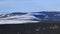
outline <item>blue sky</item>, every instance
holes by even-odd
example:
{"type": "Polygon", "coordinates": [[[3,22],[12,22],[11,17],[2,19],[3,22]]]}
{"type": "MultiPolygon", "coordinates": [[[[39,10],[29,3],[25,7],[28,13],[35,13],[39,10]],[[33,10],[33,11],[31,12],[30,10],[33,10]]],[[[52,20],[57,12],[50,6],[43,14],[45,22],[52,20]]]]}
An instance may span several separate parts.
{"type": "Polygon", "coordinates": [[[4,13],[17,12],[33,12],[46,11],[60,11],[60,0],[0,0],[0,13],[4,13]]]}

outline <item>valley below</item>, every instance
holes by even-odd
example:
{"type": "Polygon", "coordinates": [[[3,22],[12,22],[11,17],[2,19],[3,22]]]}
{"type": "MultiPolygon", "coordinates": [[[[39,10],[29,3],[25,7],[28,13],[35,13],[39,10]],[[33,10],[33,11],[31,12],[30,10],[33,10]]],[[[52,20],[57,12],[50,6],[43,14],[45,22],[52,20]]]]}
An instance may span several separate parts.
{"type": "Polygon", "coordinates": [[[31,23],[19,24],[0,24],[0,34],[60,34],[60,21],[58,22],[43,22],[35,23],[31,23]]]}

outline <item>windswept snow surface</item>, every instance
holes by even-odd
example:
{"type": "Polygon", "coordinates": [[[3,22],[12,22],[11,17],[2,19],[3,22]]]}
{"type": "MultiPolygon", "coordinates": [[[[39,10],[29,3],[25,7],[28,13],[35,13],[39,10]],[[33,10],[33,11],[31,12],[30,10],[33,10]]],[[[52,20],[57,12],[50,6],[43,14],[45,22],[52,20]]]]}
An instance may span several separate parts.
{"type": "Polygon", "coordinates": [[[22,21],[10,20],[0,20],[0,24],[19,24],[30,23],[37,23],[39,21],[22,21]]]}
{"type": "Polygon", "coordinates": [[[30,14],[24,14],[26,15],[22,15],[18,16],[18,15],[5,17],[6,18],[0,18],[0,24],[18,24],[29,23],[37,23],[39,19],[39,18],[36,17],[30,14]]]}

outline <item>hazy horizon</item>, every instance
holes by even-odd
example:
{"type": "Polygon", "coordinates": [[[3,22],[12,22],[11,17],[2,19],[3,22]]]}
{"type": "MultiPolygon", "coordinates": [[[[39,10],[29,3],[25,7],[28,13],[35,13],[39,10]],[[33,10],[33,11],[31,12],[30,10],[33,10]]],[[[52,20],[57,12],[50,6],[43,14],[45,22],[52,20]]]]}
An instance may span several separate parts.
{"type": "Polygon", "coordinates": [[[0,13],[5,13],[18,12],[34,12],[47,11],[60,11],[60,0],[0,0],[0,13]]]}

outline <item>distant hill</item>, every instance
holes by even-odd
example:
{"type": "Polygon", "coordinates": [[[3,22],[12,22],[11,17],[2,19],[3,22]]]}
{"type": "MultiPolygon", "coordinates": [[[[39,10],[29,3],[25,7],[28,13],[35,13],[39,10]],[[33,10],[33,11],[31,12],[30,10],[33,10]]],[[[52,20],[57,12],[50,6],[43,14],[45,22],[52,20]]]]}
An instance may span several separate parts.
{"type": "Polygon", "coordinates": [[[14,15],[23,15],[28,13],[17,12],[14,12],[9,14],[13,16],[14,15]]]}
{"type": "Polygon", "coordinates": [[[33,15],[43,20],[54,21],[60,21],[60,12],[32,12],[35,14],[33,15]]]}

